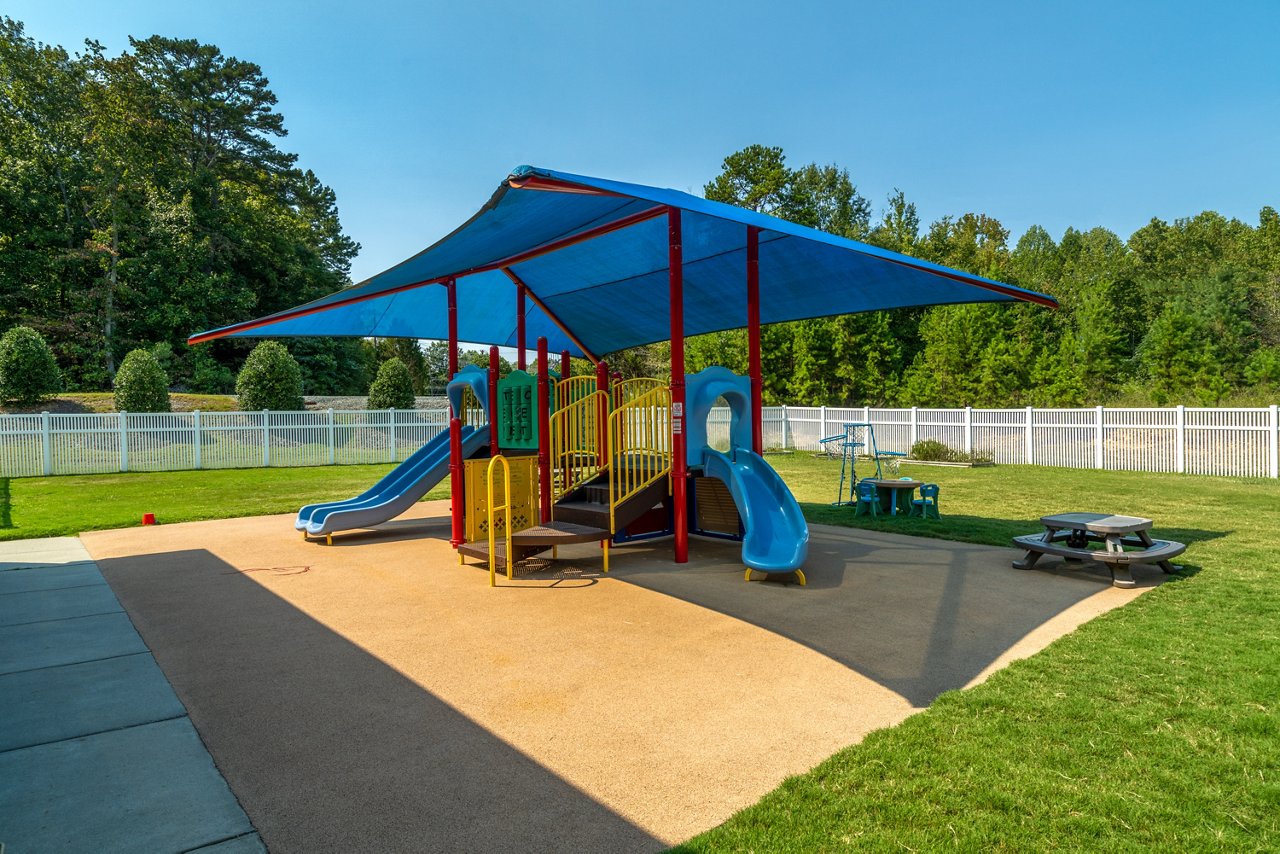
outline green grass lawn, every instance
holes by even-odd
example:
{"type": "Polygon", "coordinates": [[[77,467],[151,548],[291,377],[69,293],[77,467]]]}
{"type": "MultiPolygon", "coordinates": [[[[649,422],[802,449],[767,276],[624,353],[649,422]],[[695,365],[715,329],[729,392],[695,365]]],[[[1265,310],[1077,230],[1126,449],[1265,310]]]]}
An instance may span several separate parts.
{"type": "MultiPolygon", "coordinates": [[[[1280,850],[1280,669],[1280,482],[1011,466],[971,469],[904,467],[904,472],[941,484],[942,520],[854,519],[851,508],[832,508],[840,464],[795,453],[770,456],[813,521],[1000,545],[1016,534],[1037,531],[1036,518],[1051,512],[1095,510],[1148,516],[1156,520],[1155,535],[1188,542],[1188,573],[1075,631],[1029,659],[1014,663],[974,689],[945,694],[927,711],[871,736],[783,786],[721,826],[686,843],[681,850],[827,850],[1042,849],[1280,850]]],[[[390,467],[377,465],[0,480],[0,538],[43,536],[135,524],[149,510],[164,522],[294,511],[302,502],[350,496],[364,489],[390,467]]],[[[786,710],[774,710],[761,722],[783,718],[786,710]]]]}
{"type": "Polygon", "coordinates": [[[893,851],[948,850],[1275,850],[1280,848],[1280,561],[1276,533],[1280,528],[1280,482],[1006,466],[984,469],[904,467],[902,472],[941,484],[942,521],[852,519],[852,508],[832,508],[840,464],[796,454],[771,458],[815,521],[1005,545],[1012,534],[1035,532],[1037,517],[1058,511],[1093,510],[1146,516],[1156,520],[1156,535],[1188,542],[1187,575],[1087,624],[1031,658],[1015,663],[976,688],[944,694],[929,710],[838,754],[679,850],[811,851],[850,848],[893,851]]]}
{"type": "MultiPolygon", "coordinates": [[[[69,535],[82,531],[137,526],[146,512],[155,513],[160,523],[226,518],[293,512],[305,503],[346,498],[364,491],[392,468],[389,464],[266,469],[241,469],[0,479],[0,540],[69,535]]],[[[428,494],[427,498],[448,498],[448,480],[428,494]]]]}

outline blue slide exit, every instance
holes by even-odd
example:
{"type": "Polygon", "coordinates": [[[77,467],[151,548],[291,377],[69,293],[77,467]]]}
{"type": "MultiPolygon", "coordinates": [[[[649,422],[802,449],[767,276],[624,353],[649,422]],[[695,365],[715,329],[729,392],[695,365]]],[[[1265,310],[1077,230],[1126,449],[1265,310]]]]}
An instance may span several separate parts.
{"type": "Polygon", "coordinates": [[[732,448],[732,457],[704,446],[702,460],[705,475],[722,480],[727,484],[740,514],[745,531],[742,547],[742,558],[745,565],[752,569],[768,573],[794,572],[800,568],[807,556],[809,531],[799,505],[781,477],[763,458],[749,450],[739,447],[732,448]]]}
{"type": "MultiPolygon", "coordinates": [[[[307,505],[299,510],[294,527],[313,536],[369,527],[394,518],[407,510],[448,474],[450,458],[448,430],[437,435],[362,494],[351,499],[307,505]]],[[[489,427],[463,426],[462,431],[462,450],[465,459],[489,446],[489,427]]]]}

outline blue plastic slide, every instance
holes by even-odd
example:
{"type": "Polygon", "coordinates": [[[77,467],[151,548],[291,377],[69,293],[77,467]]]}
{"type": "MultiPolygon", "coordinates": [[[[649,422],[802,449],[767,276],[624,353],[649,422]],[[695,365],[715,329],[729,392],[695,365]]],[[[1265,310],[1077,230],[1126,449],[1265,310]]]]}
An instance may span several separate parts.
{"type": "Polygon", "coordinates": [[[749,568],[767,573],[789,573],[799,569],[807,557],[809,530],[798,503],[780,476],[762,457],[744,448],[734,447],[731,457],[704,446],[702,460],[705,476],[719,478],[727,484],[740,514],[745,531],[742,547],[742,562],[749,568]]]}
{"type": "MultiPolygon", "coordinates": [[[[450,459],[448,430],[437,435],[362,494],[347,500],[306,505],[298,513],[294,527],[310,536],[320,536],[342,531],[369,527],[390,520],[403,513],[448,474],[450,459]]],[[[462,431],[462,451],[465,459],[489,446],[489,427],[463,426],[462,431]]]]}

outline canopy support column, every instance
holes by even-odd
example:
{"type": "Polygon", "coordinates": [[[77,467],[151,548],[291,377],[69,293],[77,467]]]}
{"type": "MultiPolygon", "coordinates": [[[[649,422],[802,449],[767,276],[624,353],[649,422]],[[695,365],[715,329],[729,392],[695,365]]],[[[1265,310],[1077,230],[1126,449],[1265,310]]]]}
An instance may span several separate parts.
{"type": "Polygon", "coordinates": [[[517,368],[522,371],[526,370],[527,365],[526,354],[526,285],[522,282],[518,282],[516,287],[517,295],[516,307],[517,313],[517,368]]]}
{"type": "Polygon", "coordinates": [[[456,290],[456,279],[450,278],[445,283],[447,295],[447,312],[449,355],[448,353],[447,381],[451,381],[458,370],[458,320],[456,290]]]}
{"type": "Polygon", "coordinates": [[[538,337],[537,342],[537,387],[538,455],[540,518],[542,525],[551,521],[551,473],[549,456],[550,426],[549,408],[550,404],[550,395],[548,373],[548,343],[546,337],[538,337]]]}
{"type": "MultiPolygon", "coordinates": [[[[463,515],[464,509],[464,488],[461,440],[461,412],[451,411],[449,427],[450,437],[451,544],[455,549],[465,542],[463,515]]],[[[448,360],[448,379],[452,380],[458,369],[458,344],[457,321],[456,280],[451,278],[446,281],[448,316],[449,351],[448,360]]]]}
{"type": "Polygon", "coordinates": [[[687,465],[685,423],[685,385],[682,236],[680,208],[670,207],[668,211],[669,249],[669,301],[671,348],[671,372],[670,383],[672,404],[670,417],[672,436],[672,482],[674,545],[674,559],[676,563],[688,563],[688,549],[687,465]]]}
{"type": "Polygon", "coordinates": [[[759,249],[759,227],[748,225],[746,250],[747,256],[747,297],[749,369],[751,398],[752,451],[761,455],[763,447],[762,380],[760,310],[758,255],[759,249]]]}
{"type": "Polygon", "coordinates": [[[560,372],[562,380],[570,378],[571,373],[571,360],[570,351],[564,349],[561,353],[561,361],[560,372]]]}
{"type": "Polygon", "coordinates": [[[495,458],[499,453],[499,438],[497,420],[498,407],[499,355],[499,348],[495,345],[491,345],[489,353],[489,365],[488,378],[489,404],[490,456],[495,458]]]}

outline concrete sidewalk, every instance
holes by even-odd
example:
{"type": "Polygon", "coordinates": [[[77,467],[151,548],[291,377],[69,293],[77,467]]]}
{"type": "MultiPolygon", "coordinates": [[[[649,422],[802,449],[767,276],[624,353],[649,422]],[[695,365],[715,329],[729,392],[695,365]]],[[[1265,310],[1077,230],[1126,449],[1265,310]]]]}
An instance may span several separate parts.
{"type": "Polygon", "coordinates": [[[266,849],[221,775],[165,677],[79,539],[68,537],[0,543],[0,838],[5,854],[32,852],[260,852],[266,849]]]}

